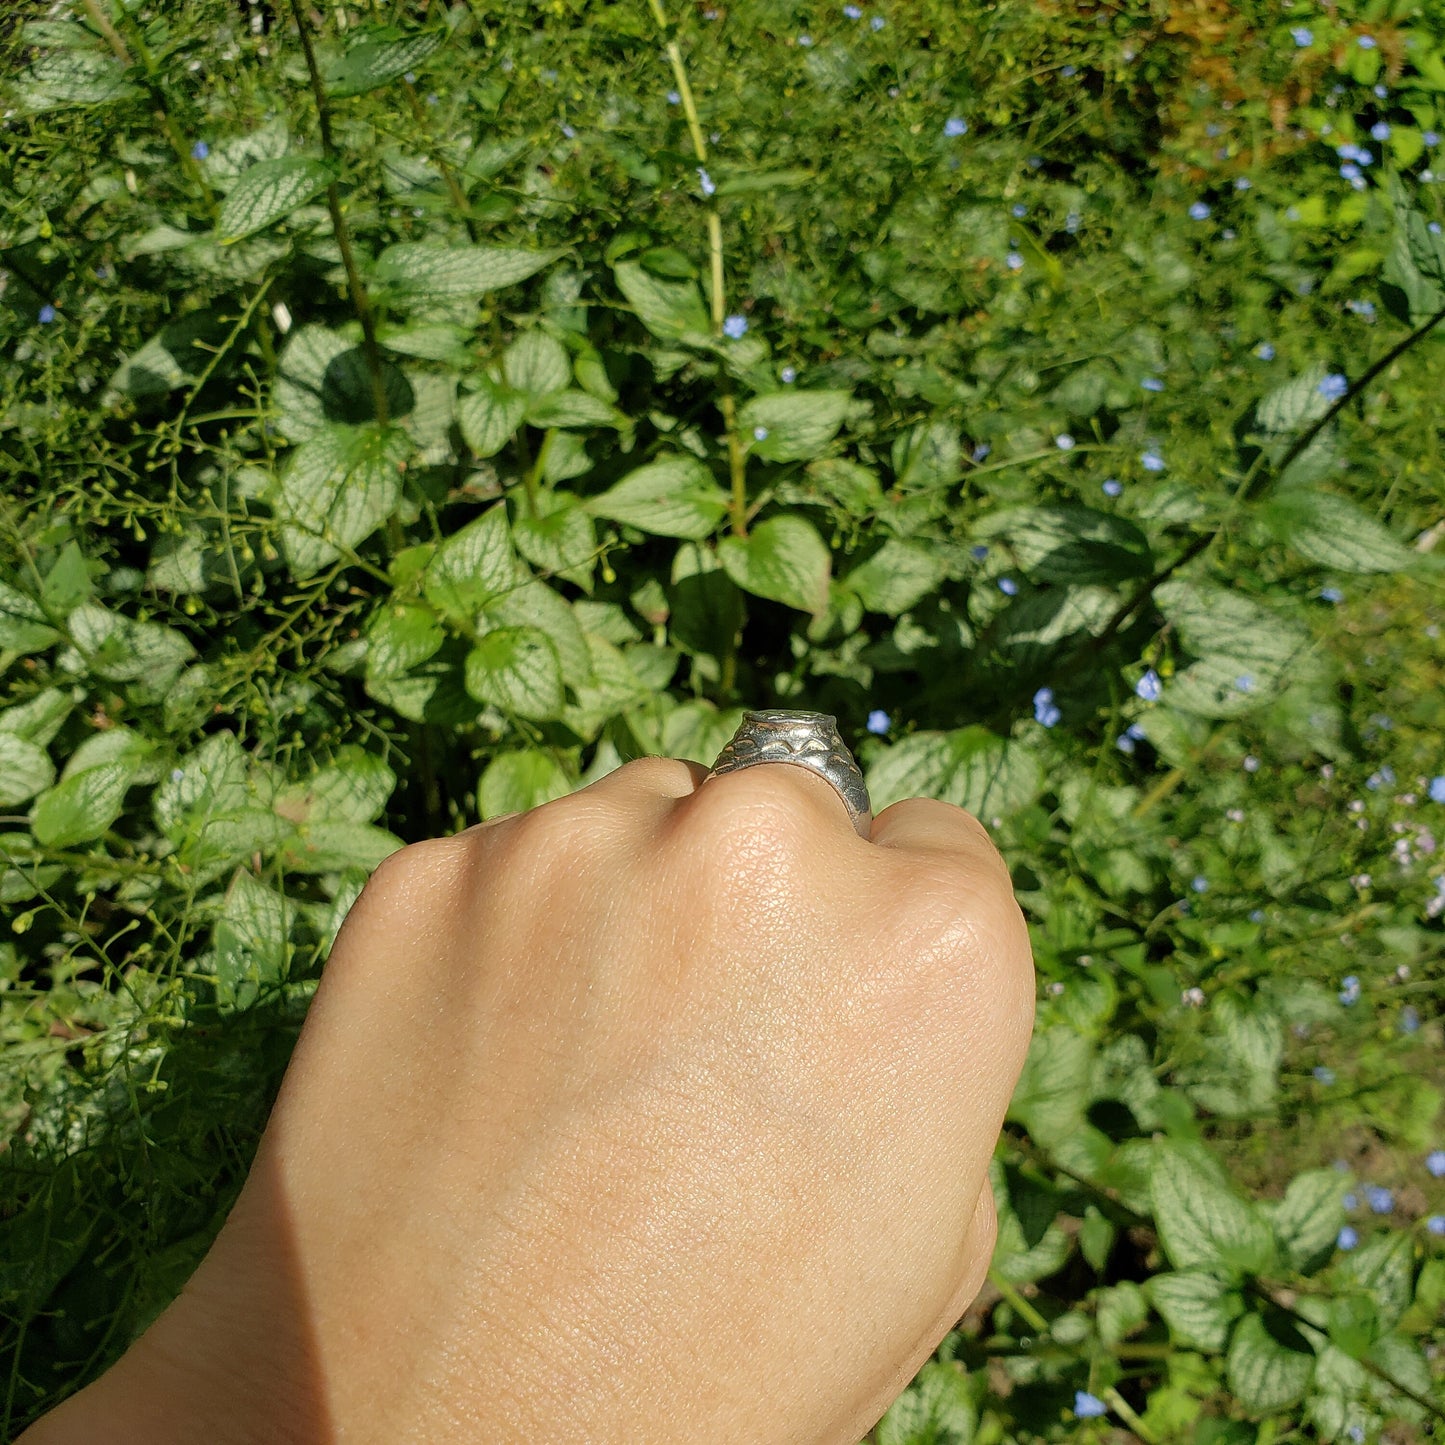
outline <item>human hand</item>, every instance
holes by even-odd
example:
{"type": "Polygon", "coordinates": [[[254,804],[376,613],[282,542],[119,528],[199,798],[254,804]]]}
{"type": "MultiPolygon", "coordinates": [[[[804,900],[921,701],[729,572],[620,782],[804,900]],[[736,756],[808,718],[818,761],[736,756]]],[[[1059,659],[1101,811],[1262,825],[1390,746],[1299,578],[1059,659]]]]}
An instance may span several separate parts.
{"type": "Polygon", "coordinates": [[[983,1282],[996,1230],[986,1170],[1031,1032],[1034,990],[1029,943],[1004,864],[978,822],[947,803],[914,798],[885,809],[862,841],[828,783],[794,766],[764,765],[709,779],[701,766],[656,757],[631,763],[575,795],[395,854],[378,869],[339,934],[246,1185],[220,1236],[181,1296],[108,1374],[36,1425],[24,1443],[428,1441],[775,1442],[850,1445],[867,1431],[962,1313],[983,1282]]]}

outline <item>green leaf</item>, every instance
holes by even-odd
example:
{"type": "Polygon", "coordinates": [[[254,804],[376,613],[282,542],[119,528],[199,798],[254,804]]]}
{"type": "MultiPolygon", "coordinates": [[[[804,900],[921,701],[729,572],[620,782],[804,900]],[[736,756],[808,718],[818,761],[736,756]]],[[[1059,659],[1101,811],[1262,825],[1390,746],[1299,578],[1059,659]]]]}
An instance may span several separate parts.
{"type": "Polygon", "coordinates": [[[588,498],[584,504],[593,514],[636,527],[650,534],[697,540],[712,535],[728,508],[727,497],[716,484],[709,469],[699,460],[688,455],[665,456],[628,474],[600,496],[588,498]]]}
{"type": "Polygon", "coordinates": [[[456,411],[458,424],[464,440],[477,458],[487,458],[495,455],[512,440],[523,421],[528,405],[526,396],[483,374],[476,379],[476,389],[458,398],[456,411]]]}
{"type": "Polygon", "coordinates": [[[38,57],[20,77],[14,88],[24,110],[34,113],[74,105],[95,105],[138,98],[142,93],[128,81],[128,69],[110,54],[77,47],[53,51],[38,57]]]}
{"type": "Polygon", "coordinates": [[[297,446],[281,478],[274,509],[281,525],[281,544],[295,576],[308,577],[369,537],[394,513],[401,499],[401,467],[410,447],[407,438],[398,429],[369,426],[353,428],[332,424],[297,446]]]}
{"type": "Polygon", "coordinates": [[[336,873],[349,868],[373,869],[388,856],[403,846],[400,839],[382,828],[360,823],[324,820],[304,825],[288,836],[283,857],[284,866],[293,870],[316,874],[336,873]]]}
{"type": "Polygon", "coordinates": [[[1320,393],[1319,387],[1326,374],[1326,368],[1320,364],[1277,387],[1256,405],[1255,424],[1264,432],[1274,437],[1294,436],[1331,410],[1332,403],[1320,393]]]}
{"type": "Polygon", "coordinates": [[[533,400],[567,388],[572,381],[572,368],[567,352],[560,342],[542,329],[533,329],[522,334],[507,347],[502,358],[503,370],[508,386],[533,400]]]}
{"type": "Polygon", "coordinates": [[[80,547],[71,540],[64,547],[45,575],[41,588],[41,600],[49,615],[68,616],[73,610],[92,596],[93,588],[88,565],[80,547]]]}
{"type": "Polygon", "coordinates": [[[59,783],[38,797],[31,814],[31,827],[37,841],[48,847],[64,848],[101,837],[121,814],[125,796],[155,745],[126,727],[115,727],[85,739],[69,758],[59,783]]]}
{"type": "Polygon", "coordinates": [[[1245,1410],[1254,1415],[1272,1414],[1298,1402],[1308,1389],[1314,1373],[1315,1361],[1302,1338],[1298,1338],[1299,1348],[1276,1337],[1259,1314],[1250,1313],[1244,1318],[1235,1331],[1227,1357],[1226,1376],[1231,1391],[1245,1410]]]}
{"type": "Polygon", "coordinates": [[[725,655],[744,622],[745,605],[742,593],[727,574],[711,548],[694,542],[685,542],[675,552],[667,594],[670,639],[689,653],[719,658],[725,655]]]}
{"type": "Polygon", "coordinates": [[[466,656],[465,684],[468,694],[476,700],[532,720],[543,721],[558,717],[564,706],[563,680],[556,648],[548,635],[535,627],[504,627],[485,634],[466,656]]]}
{"type": "Polygon", "coordinates": [[[563,493],[553,492],[543,495],[547,498],[537,516],[515,515],[512,521],[512,536],[518,552],[530,562],[545,572],[574,583],[588,593],[592,592],[597,548],[595,524],[587,509],[576,499],[563,493]]]}
{"type": "Polygon", "coordinates": [[[833,438],[845,417],[851,402],[851,393],[845,390],[800,390],[790,388],[780,392],[754,397],[738,411],[737,427],[752,452],[766,460],[777,461],[805,460],[815,458],[833,438]]]}
{"type": "Polygon", "coordinates": [[[1162,1243],[1171,1263],[1180,1270],[1199,1269],[1231,1278],[1266,1270],[1273,1255],[1272,1233],[1258,1210],[1225,1182],[1215,1161],[1199,1146],[1189,1148],[1163,1139],[1156,1141],[1154,1170],[1151,1186],[1154,1213],[1162,1243]]]}
{"type": "MultiPolygon", "coordinates": [[[[376,421],[376,406],[370,371],[363,349],[336,332],[321,326],[303,326],[294,333],[283,354],[272,397],[272,407],[277,427],[289,442],[301,442],[335,423],[356,425],[376,421]]],[[[409,381],[392,362],[382,361],[382,375],[389,416],[394,420],[412,411],[416,401],[409,381]]]]}
{"type": "Polygon", "coordinates": [[[277,796],[274,808],[279,815],[298,825],[320,822],[337,823],[371,823],[382,813],[396,786],[396,775],[384,761],[354,743],[340,747],[331,762],[317,769],[304,782],[286,789],[277,796]]]}
{"type": "Polygon", "coordinates": [[[897,485],[905,491],[932,490],[949,486],[958,479],[961,468],[961,445],[956,427],[945,421],[938,420],[919,423],[896,439],[890,454],[897,485]]]}
{"type": "Polygon", "coordinates": [[[480,517],[442,541],[426,568],[422,583],[424,596],[444,619],[472,627],[481,609],[528,579],[513,550],[509,533],[505,501],[496,503],[480,517]]]}
{"type": "Polygon", "coordinates": [[[445,633],[434,611],[422,604],[387,602],[374,614],[367,628],[367,680],[399,678],[431,657],[444,645],[445,633]]]}
{"type": "Polygon", "coordinates": [[[51,785],[55,777],[55,769],[45,748],[7,731],[0,731],[0,807],[9,807],[25,802],[51,785]]]}
{"type": "Polygon", "coordinates": [[[915,733],[883,753],[868,771],[868,784],[876,813],[904,797],[934,796],[984,818],[1016,812],[1036,800],[1045,783],[1038,759],[1021,745],[1006,741],[979,725],[945,732],[925,731],[915,733]]]}
{"type": "Polygon", "coordinates": [[[343,98],[357,95],[391,82],[417,67],[437,49],[445,35],[440,31],[429,31],[406,35],[388,29],[380,34],[363,33],[363,38],[350,44],[345,52],[323,69],[323,85],[331,98],[343,98]]]}
{"type": "Polygon", "coordinates": [[[428,301],[478,297],[514,284],[537,273],[564,253],[560,248],[543,251],[484,245],[458,246],[407,242],[390,245],[377,259],[375,273],[378,281],[400,297],[428,301]]]}
{"type": "Polygon", "coordinates": [[[623,261],[613,267],[618,286],[646,328],[661,341],[707,347],[713,344],[710,319],[697,284],[690,280],[665,280],[654,275],[635,262],[623,261]]]}
{"type": "Polygon", "coordinates": [[[1356,1287],[1368,1295],[1376,1307],[1382,1331],[1388,1331],[1398,1324],[1411,1302],[1414,1270],[1414,1247],[1408,1232],[1389,1232],[1376,1235],[1340,1260],[1336,1268],[1342,1282],[1356,1287]]]}
{"type": "Polygon", "coordinates": [[[289,156],[257,163],[245,171],[222,203],[216,227],[217,237],[221,244],[228,245],[281,221],[308,203],[325,189],[332,177],[331,169],[322,161],[313,157],[289,156]]]}
{"type": "Polygon", "coordinates": [[[164,327],[122,362],[109,381],[102,395],[102,402],[109,404],[120,396],[135,398],[160,394],[194,383],[214,358],[215,348],[223,342],[230,329],[219,312],[207,307],[189,313],[164,327]]]}
{"type": "Polygon", "coordinates": [[[478,787],[478,808],[483,819],[490,819],[506,813],[525,812],[543,803],[570,794],[574,785],[566,771],[552,753],[537,749],[525,749],[501,753],[494,757],[483,772],[478,787]]]}
{"type": "Polygon", "coordinates": [[[878,1445],[968,1445],[975,1437],[977,1416],[966,1371],[957,1363],[932,1361],[923,1366],[908,1389],[898,1397],[877,1425],[874,1434],[878,1445]]]}
{"type": "Polygon", "coordinates": [[[826,544],[811,523],[794,515],[780,515],[754,526],[746,539],[729,536],[718,545],[718,557],[730,577],[743,590],[817,616],[827,610],[831,557],[826,544]]]}
{"type": "Polygon", "coordinates": [[[1218,1352],[1224,1351],[1232,1323],[1243,1311],[1243,1298],[1225,1282],[1203,1272],[1183,1271],[1155,1274],[1144,1283],[1144,1290],[1152,1305],[1168,1325],[1173,1343],[1182,1348],[1218,1352]]]}
{"type": "Polygon", "coordinates": [[[628,418],[615,408],[584,391],[573,389],[550,394],[535,401],[527,408],[526,420],[537,428],[589,428],[603,426],[625,429],[630,425],[628,418]]]}
{"type": "Polygon", "coordinates": [[[232,882],[213,931],[218,1002],[233,1009],[251,1006],[266,986],[277,984],[284,974],[289,955],[292,905],[280,894],[260,883],[251,873],[241,869],[232,882]]]}
{"type": "Polygon", "coordinates": [[[57,734],[82,694],[52,687],[37,694],[28,701],[0,712],[0,733],[7,733],[41,747],[47,747],[57,734]]]}
{"type": "Polygon", "coordinates": [[[22,655],[40,651],[61,638],[60,632],[49,623],[45,611],[38,601],[0,581],[0,649],[22,655]]]}
{"type": "Polygon", "coordinates": [[[1273,1218],[1273,1228],[1283,1257],[1291,1269],[1303,1270],[1331,1250],[1345,1219],[1340,1175],[1331,1168],[1303,1172],[1292,1180],[1273,1218]]]}
{"type": "Polygon", "coordinates": [[[840,585],[856,594],[869,610],[895,616],[909,609],[935,590],[947,574],[948,563],[938,550],[917,542],[888,539],[879,550],[840,580],[840,585]]]}
{"type": "Polygon", "coordinates": [[[1335,571],[1362,574],[1404,571],[1418,557],[1357,503],[1342,496],[1298,487],[1274,494],[1262,510],[1262,517],[1275,536],[1309,559],[1335,571]]]}
{"type": "Polygon", "coordinates": [[[985,517],[975,530],[980,540],[1003,538],[1017,566],[1036,581],[1077,584],[1114,582],[1152,574],[1154,564],[1147,537],[1136,525],[1121,517],[1080,506],[1067,505],[1050,507],[1021,507],[1002,510],[985,517]]]}
{"type": "Polygon", "coordinates": [[[92,676],[115,682],[140,684],[156,695],[172,681],[183,666],[195,656],[195,649],[183,634],[159,623],[134,620],[90,601],[74,609],[68,620],[71,638],[92,676]]]}
{"type": "Polygon", "coordinates": [[[591,678],[591,660],[584,633],[570,603],[557,592],[535,578],[525,577],[516,586],[486,604],[478,626],[488,629],[503,627],[527,627],[543,632],[549,639],[556,651],[564,684],[577,688],[591,678]]]}
{"type": "Polygon", "coordinates": [[[1069,1027],[1057,1026],[1039,1030],[1032,1038],[1023,1070],[1009,1106],[1009,1118],[1021,1122],[1040,1146],[1049,1149],[1079,1129],[1084,1123],[1085,1111],[1092,1100],[1091,1082],[1096,1054],[1092,1041],[1069,1027]]]}

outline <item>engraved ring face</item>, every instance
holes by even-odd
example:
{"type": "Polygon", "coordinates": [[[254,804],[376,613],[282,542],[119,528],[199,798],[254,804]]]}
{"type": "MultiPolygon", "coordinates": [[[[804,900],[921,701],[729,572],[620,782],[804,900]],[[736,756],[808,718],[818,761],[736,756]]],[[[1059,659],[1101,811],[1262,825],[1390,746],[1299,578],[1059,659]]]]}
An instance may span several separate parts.
{"type": "Polygon", "coordinates": [[[764,763],[784,763],[805,767],[827,780],[840,795],[856,831],[866,840],[870,835],[871,805],[863,775],[839,733],[835,716],[811,712],[783,710],[747,711],[733,738],[722,750],[709,773],[709,777],[764,763]]]}

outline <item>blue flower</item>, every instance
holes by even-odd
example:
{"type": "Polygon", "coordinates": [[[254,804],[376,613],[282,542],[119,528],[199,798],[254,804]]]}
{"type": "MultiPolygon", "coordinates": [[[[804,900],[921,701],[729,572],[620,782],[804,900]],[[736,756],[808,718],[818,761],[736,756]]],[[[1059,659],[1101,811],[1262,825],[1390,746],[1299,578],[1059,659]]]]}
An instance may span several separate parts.
{"type": "Polygon", "coordinates": [[[1154,473],[1161,472],[1166,469],[1166,463],[1157,450],[1151,448],[1143,452],[1140,457],[1141,464],[1145,470],[1154,473]]]}
{"type": "Polygon", "coordinates": [[[1010,250],[1006,257],[1006,263],[1009,269],[1013,271],[1018,271],[1023,267],[1024,263],[1022,256],[1016,251],[1010,250]]]}
{"type": "Polygon", "coordinates": [[[891,718],[885,710],[875,709],[869,712],[865,725],[868,732],[877,735],[887,734],[891,726],[891,718]]]}
{"type": "Polygon", "coordinates": [[[203,140],[198,140],[193,145],[191,149],[191,154],[194,159],[198,161],[204,161],[209,155],[209,145],[203,140]]]}
{"type": "Polygon", "coordinates": [[[1358,1231],[1349,1224],[1340,1229],[1337,1238],[1337,1247],[1341,1250],[1346,1251],[1353,1250],[1359,1243],[1358,1231]]]}
{"type": "Polygon", "coordinates": [[[1333,586],[1326,586],[1318,594],[1321,599],[1333,604],[1337,604],[1343,601],[1344,595],[1340,588],[1333,586]]]}
{"type": "Polygon", "coordinates": [[[998,580],[997,585],[1000,591],[1009,596],[1014,596],[1018,593],[1019,587],[1017,581],[1009,577],[1003,577],[998,580]]]}
{"type": "Polygon", "coordinates": [[[1348,380],[1343,374],[1332,373],[1327,375],[1319,382],[1317,389],[1320,395],[1330,402],[1336,402],[1345,395],[1348,390],[1348,380]]]}
{"type": "Polygon", "coordinates": [[[1425,1166],[1433,1178],[1445,1178],[1445,1150],[1437,1149],[1426,1155],[1425,1166]]]}
{"type": "Polygon", "coordinates": [[[1323,1065],[1318,1065],[1312,1071],[1313,1077],[1319,1083],[1327,1087],[1335,1084],[1336,1078],[1334,1071],[1323,1065]]]}
{"type": "Polygon", "coordinates": [[[1440,775],[1432,778],[1429,784],[1428,795],[1433,802],[1445,804],[1445,775],[1440,775]]]}
{"type": "Polygon", "coordinates": [[[1191,888],[1194,892],[1202,894],[1208,890],[1209,884],[1207,878],[1202,875],[1196,875],[1191,881],[1191,888]]]}
{"type": "Polygon", "coordinates": [[[1253,755],[1246,755],[1242,761],[1242,765],[1245,771],[1252,774],[1257,771],[1260,765],[1259,759],[1253,755]]]}
{"type": "Polygon", "coordinates": [[[812,46],[814,42],[812,36],[806,33],[798,36],[797,40],[797,44],[802,47],[807,48],[812,46]]]}
{"type": "Polygon", "coordinates": [[[1070,78],[1077,73],[1077,67],[1071,64],[1067,64],[1061,67],[1061,75],[1065,78],[1070,78]]]}
{"type": "Polygon", "coordinates": [[[39,308],[37,315],[38,324],[47,325],[55,321],[57,314],[56,308],[51,303],[46,303],[39,308]]]}
{"type": "Polygon", "coordinates": [[[1011,213],[1014,218],[1021,219],[1027,216],[1028,210],[1027,206],[1022,203],[1015,203],[1011,208],[1011,213]]]}
{"type": "Polygon", "coordinates": [[[676,105],[680,104],[680,93],[676,90],[669,90],[666,94],[666,99],[670,105],[676,105]]]}
{"type": "Polygon", "coordinates": [[[1072,449],[1075,445],[1075,440],[1073,436],[1066,433],[1061,433],[1055,439],[1055,443],[1058,449],[1067,451],[1072,449]]]}
{"type": "Polygon", "coordinates": [[[1431,221],[1427,223],[1427,230],[1432,234],[1438,235],[1441,234],[1441,223],[1437,221],[1431,221]]]}
{"type": "Polygon", "coordinates": [[[1395,1203],[1394,1196],[1391,1190],[1380,1186],[1368,1186],[1365,1192],[1366,1198],[1371,1212],[1380,1215],[1388,1214],[1393,1211],[1395,1203]]]}
{"type": "Polygon", "coordinates": [[[1075,1415],[1080,1418],[1094,1418],[1104,1415],[1107,1410],[1105,1403],[1096,1396],[1088,1392],[1080,1390],[1075,1393],[1074,1408],[1075,1415]]]}
{"type": "Polygon", "coordinates": [[[1362,173],[1359,166],[1353,162],[1347,162],[1340,165],[1338,169],[1340,176],[1352,182],[1362,179],[1362,173]]]}
{"type": "Polygon", "coordinates": [[[1345,301],[1345,308],[1353,313],[1361,316],[1367,320],[1374,320],[1376,309],[1372,301],[1352,298],[1345,301]]]}
{"type": "Polygon", "coordinates": [[[1290,34],[1297,48],[1305,48],[1313,43],[1313,33],[1308,27],[1298,26],[1291,29],[1290,34]]]}
{"type": "Polygon", "coordinates": [[[1338,995],[1339,1001],[1346,1006],[1350,1006],[1357,1002],[1360,996],[1360,982],[1357,976],[1349,975],[1343,980],[1341,989],[1338,995]]]}
{"type": "Polygon", "coordinates": [[[797,374],[796,369],[791,366],[783,367],[780,373],[780,379],[786,384],[792,384],[796,379],[797,374]]]}
{"type": "Polygon", "coordinates": [[[715,193],[716,187],[705,168],[698,166],[697,171],[700,187],[704,196],[711,196],[715,193]]]}
{"type": "Polygon", "coordinates": [[[1355,1211],[1359,1206],[1359,1202],[1357,1196],[1352,1192],[1348,1192],[1343,1195],[1341,1202],[1344,1209],[1351,1212],[1355,1211]]]}
{"type": "Polygon", "coordinates": [[[1361,166],[1368,166],[1373,163],[1375,158],[1373,153],[1367,149],[1358,149],[1355,154],[1355,158],[1361,166]]]}
{"type": "Polygon", "coordinates": [[[968,127],[966,121],[958,117],[951,117],[944,124],[944,134],[949,137],[958,137],[967,133],[968,127]]]}
{"type": "Polygon", "coordinates": [[[741,339],[748,329],[748,321],[743,315],[730,315],[725,320],[723,326],[724,334],[731,339],[741,339]]]}
{"type": "Polygon", "coordinates": [[[560,127],[561,131],[566,138],[571,139],[576,137],[576,130],[569,124],[563,123],[560,127]]]}
{"type": "Polygon", "coordinates": [[[1432,1235],[1438,1237],[1445,1236],[1445,1215],[1432,1215],[1427,1218],[1426,1223],[1427,1231],[1432,1235]]]}
{"type": "Polygon", "coordinates": [[[1251,922],[1258,924],[1263,923],[1265,919],[1265,914],[1263,910],[1259,909],[1250,910],[1248,917],[1251,922]]]}
{"type": "Polygon", "coordinates": [[[1242,692],[1247,693],[1253,690],[1254,686],[1254,680],[1251,674],[1245,673],[1237,677],[1234,682],[1235,688],[1242,692]]]}
{"type": "Polygon", "coordinates": [[[990,548],[985,544],[976,544],[970,550],[970,554],[975,561],[983,561],[987,556],[990,548]]]}
{"type": "Polygon", "coordinates": [[[1245,176],[1237,176],[1233,184],[1236,190],[1243,191],[1248,190],[1252,188],[1252,182],[1250,178],[1245,176]]]}
{"type": "Polygon", "coordinates": [[[1401,1010],[1400,1021],[1401,1031],[1407,1035],[1417,1033],[1420,1027],[1420,1017],[1418,1012],[1413,1006],[1407,1005],[1401,1010]]]}
{"type": "Polygon", "coordinates": [[[1133,755],[1136,750],[1135,740],[1126,733],[1117,736],[1115,746],[1122,752],[1128,755],[1133,755]]]}
{"type": "Polygon", "coordinates": [[[1123,488],[1123,484],[1118,480],[1114,478],[1108,478],[1101,485],[1101,489],[1108,497],[1117,497],[1122,494],[1123,488]]]}
{"type": "Polygon", "coordinates": [[[1372,88],[1372,93],[1377,97],[1381,99],[1387,98],[1389,93],[1388,88],[1384,83],[1377,83],[1372,88]]]}
{"type": "Polygon", "coordinates": [[[1391,127],[1386,121],[1378,121],[1371,127],[1370,134],[1375,141],[1382,142],[1388,140],[1391,134],[1391,127]]]}
{"type": "Polygon", "coordinates": [[[1266,361],[1270,361],[1274,359],[1276,352],[1272,344],[1266,341],[1262,341],[1254,348],[1254,355],[1260,359],[1266,361]]]}
{"type": "Polygon", "coordinates": [[[1374,37],[1366,34],[1357,37],[1357,46],[1362,49],[1368,50],[1376,48],[1377,42],[1374,37]]]}
{"type": "Polygon", "coordinates": [[[765,426],[759,425],[754,427],[753,432],[753,436],[755,440],[760,442],[766,440],[769,434],[768,430],[765,426]]]}
{"type": "Polygon", "coordinates": [[[1438,132],[1429,130],[1422,133],[1421,139],[1424,145],[1428,147],[1433,147],[1439,144],[1440,140],[1440,136],[1438,132]]]}
{"type": "Polygon", "coordinates": [[[1026,163],[1030,169],[1036,170],[1042,167],[1043,163],[1043,157],[1036,155],[1031,155],[1026,158],[1026,163]]]}
{"type": "Polygon", "coordinates": [[[1162,690],[1162,685],[1158,674],[1153,668],[1149,668],[1139,679],[1135,685],[1135,693],[1142,700],[1151,702],[1159,700],[1162,690]]]}
{"type": "Polygon", "coordinates": [[[1077,212],[1070,212],[1066,215],[1065,222],[1065,229],[1068,234],[1076,234],[1080,228],[1081,224],[1081,215],[1077,212]]]}
{"type": "Polygon", "coordinates": [[[845,17],[854,20],[862,19],[862,11],[860,7],[854,4],[848,4],[843,7],[843,13],[845,17]]]}
{"type": "Polygon", "coordinates": [[[1054,726],[1061,720],[1061,711],[1053,702],[1054,695],[1052,689],[1042,686],[1035,693],[1033,700],[1035,720],[1048,729],[1054,726]]]}
{"type": "Polygon", "coordinates": [[[1209,205],[1202,201],[1196,201],[1189,206],[1188,213],[1191,218],[1197,221],[1202,221],[1208,219],[1212,213],[1209,205]]]}
{"type": "Polygon", "coordinates": [[[988,457],[991,452],[991,444],[984,442],[980,442],[975,445],[971,453],[971,460],[975,463],[981,463],[988,457]]]}
{"type": "Polygon", "coordinates": [[[1165,388],[1165,384],[1160,378],[1149,376],[1142,379],[1140,383],[1142,389],[1155,393],[1162,392],[1165,388]]]}
{"type": "Polygon", "coordinates": [[[875,32],[881,31],[884,27],[886,22],[883,17],[874,15],[870,20],[870,28],[875,32]]]}

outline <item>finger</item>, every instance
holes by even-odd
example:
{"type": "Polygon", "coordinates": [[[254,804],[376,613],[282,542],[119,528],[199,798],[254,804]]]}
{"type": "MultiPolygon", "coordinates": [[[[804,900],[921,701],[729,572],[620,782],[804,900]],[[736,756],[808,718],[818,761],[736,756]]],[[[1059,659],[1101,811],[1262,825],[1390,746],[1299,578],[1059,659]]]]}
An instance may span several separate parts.
{"type": "Polygon", "coordinates": [[[916,797],[894,803],[873,820],[869,841],[877,845],[902,851],[928,854],[976,864],[985,873],[1006,869],[1000,854],[983,825],[963,808],[935,799],[916,797]]]}
{"type": "Polygon", "coordinates": [[[839,792],[829,781],[808,766],[786,762],[755,763],[720,775],[709,775],[699,787],[699,792],[746,807],[761,806],[778,809],[805,827],[818,831],[820,837],[833,837],[843,832],[860,841],[847,806],[839,792]]]}
{"type": "Polygon", "coordinates": [[[660,800],[669,802],[692,795],[707,775],[707,767],[689,760],[658,756],[645,756],[626,762],[578,792],[619,804],[660,800]]]}

